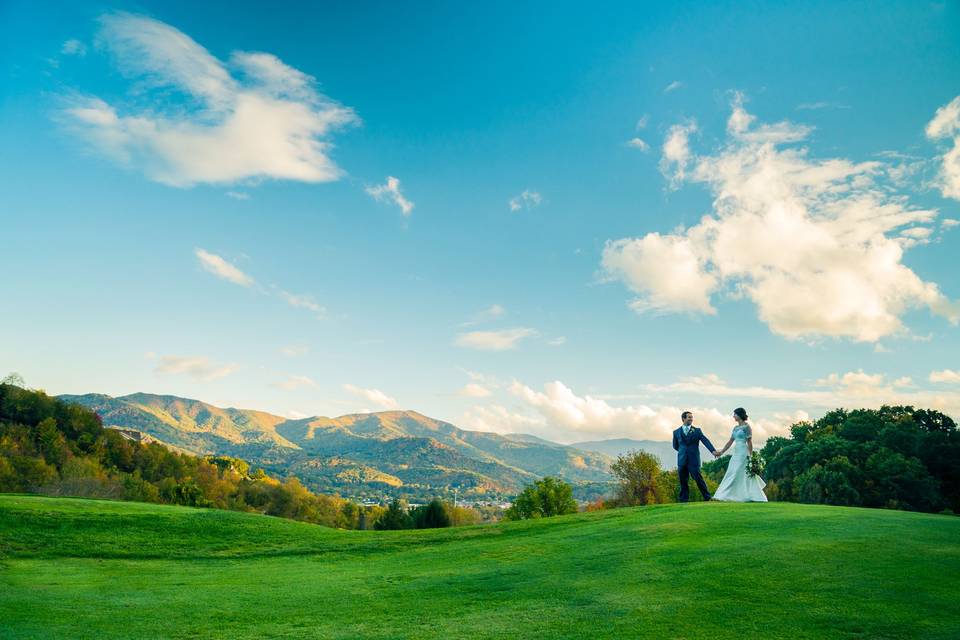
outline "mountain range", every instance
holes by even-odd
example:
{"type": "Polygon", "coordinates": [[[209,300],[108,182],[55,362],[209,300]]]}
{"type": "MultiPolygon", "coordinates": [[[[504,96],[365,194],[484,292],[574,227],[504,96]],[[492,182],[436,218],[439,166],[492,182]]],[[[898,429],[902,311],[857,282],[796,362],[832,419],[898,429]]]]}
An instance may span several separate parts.
{"type": "Polygon", "coordinates": [[[312,490],[357,498],[391,496],[419,499],[458,491],[462,498],[489,499],[516,494],[527,484],[545,475],[559,476],[573,485],[578,498],[591,499],[608,492],[611,487],[610,456],[605,452],[566,446],[531,436],[468,431],[410,410],[291,419],[261,411],[218,407],[200,401],[173,396],[137,393],[118,397],[96,394],[58,396],[63,400],[79,403],[99,413],[105,426],[140,432],[176,449],[198,455],[226,455],[241,458],[276,475],[297,477],[312,490]]]}

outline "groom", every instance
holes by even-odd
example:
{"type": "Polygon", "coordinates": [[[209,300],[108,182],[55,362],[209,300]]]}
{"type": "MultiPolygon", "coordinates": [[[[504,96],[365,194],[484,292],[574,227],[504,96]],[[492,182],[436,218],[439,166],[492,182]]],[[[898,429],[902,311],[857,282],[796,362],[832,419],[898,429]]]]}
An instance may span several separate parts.
{"type": "Polygon", "coordinates": [[[693,413],[685,410],[681,415],[682,425],[673,432],[673,447],[678,453],[678,472],[680,487],[679,502],[686,503],[689,499],[689,490],[688,477],[692,475],[705,501],[710,500],[711,496],[700,470],[701,464],[699,446],[701,442],[717,457],[720,455],[699,428],[693,426],[693,413]]]}

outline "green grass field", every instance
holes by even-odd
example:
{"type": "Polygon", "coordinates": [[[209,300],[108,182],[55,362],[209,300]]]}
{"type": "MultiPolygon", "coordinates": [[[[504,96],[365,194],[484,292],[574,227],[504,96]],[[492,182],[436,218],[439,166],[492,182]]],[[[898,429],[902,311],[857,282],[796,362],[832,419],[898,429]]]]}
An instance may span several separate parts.
{"type": "Polygon", "coordinates": [[[384,532],[337,531],[295,522],[229,512],[130,503],[1,495],[0,500],[0,638],[713,638],[925,638],[960,639],[960,517],[779,503],[667,505],[575,515],[537,521],[430,531],[384,532]]]}

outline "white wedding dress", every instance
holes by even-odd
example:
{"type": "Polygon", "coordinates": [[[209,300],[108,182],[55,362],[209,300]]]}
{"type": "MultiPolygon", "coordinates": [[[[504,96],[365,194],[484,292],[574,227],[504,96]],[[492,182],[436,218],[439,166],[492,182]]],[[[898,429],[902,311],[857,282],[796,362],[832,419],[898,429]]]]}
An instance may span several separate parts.
{"type": "Polygon", "coordinates": [[[713,496],[714,500],[734,502],[768,502],[763,490],[766,484],[760,476],[749,476],[746,468],[748,457],[747,439],[751,436],[751,430],[748,424],[735,426],[731,436],[734,442],[730,461],[725,474],[719,486],[713,496]]]}

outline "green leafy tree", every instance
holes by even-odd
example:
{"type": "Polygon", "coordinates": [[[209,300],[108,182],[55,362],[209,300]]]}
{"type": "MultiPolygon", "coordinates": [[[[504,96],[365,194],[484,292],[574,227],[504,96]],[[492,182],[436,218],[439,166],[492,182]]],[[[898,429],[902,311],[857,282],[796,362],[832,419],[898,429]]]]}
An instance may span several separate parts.
{"type": "Polygon", "coordinates": [[[635,451],[618,456],[616,461],[611,465],[611,471],[618,481],[618,485],[615,500],[616,504],[620,506],[630,506],[654,504],[667,501],[667,496],[662,485],[658,484],[661,473],[660,461],[655,455],[643,451],[635,451]]]}
{"type": "Polygon", "coordinates": [[[413,521],[414,528],[420,529],[429,528],[443,528],[451,526],[451,518],[446,505],[436,497],[427,504],[413,509],[410,515],[413,521]]]}
{"type": "Polygon", "coordinates": [[[572,489],[570,485],[556,478],[547,476],[526,487],[516,498],[505,513],[505,518],[509,520],[516,520],[548,517],[578,512],[577,505],[572,496],[572,489]]]}
{"type": "Polygon", "coordinates": [[[413,527],[413,522],[403,502],[398,499],[394,499],[384,513],[378,518],[374,524],[374,529],[379,530],[394,530],[409,529],[413,527]]]}

